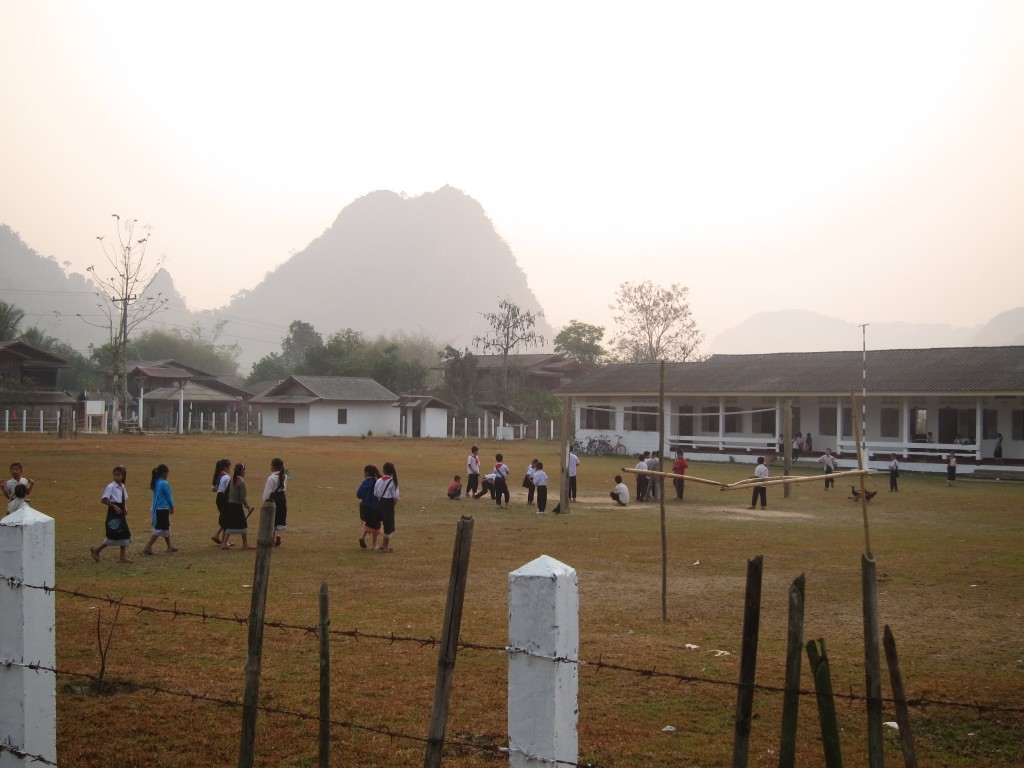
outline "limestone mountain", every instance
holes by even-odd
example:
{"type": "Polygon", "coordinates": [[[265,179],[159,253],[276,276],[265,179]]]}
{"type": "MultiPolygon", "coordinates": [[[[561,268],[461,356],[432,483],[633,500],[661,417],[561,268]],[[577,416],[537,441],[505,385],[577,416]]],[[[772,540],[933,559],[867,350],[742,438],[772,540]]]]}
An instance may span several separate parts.
{"type": "MultiPolygon", "coordinates": [[[[506,297],[525,310],[539,313],[542,309],[507,243],[500,237],[479,203],[459,190],[446,186],[432,193],[409,197],[388,191],[371,192],[347,205],[324,233],[269,274],[257,286],[234,297],[226,307],[203,314],[227,320],[225,335],[254,336],[250,321],[283,329],[266,348],[254,350],[255,342],[244,342],[246,358],[254,359],[279,350],[280,339],[292,321],[299,320],[312,324],[323,336],[350,327],[371,337],[398,332],[430,336],[458,347],[470,346],[473,337],[488,330],[482,313],[496,311],[498,297],[506,297]]],[[[549,324],[543,317],[536,328],[550,345],[553,335],[549,324]]]]}

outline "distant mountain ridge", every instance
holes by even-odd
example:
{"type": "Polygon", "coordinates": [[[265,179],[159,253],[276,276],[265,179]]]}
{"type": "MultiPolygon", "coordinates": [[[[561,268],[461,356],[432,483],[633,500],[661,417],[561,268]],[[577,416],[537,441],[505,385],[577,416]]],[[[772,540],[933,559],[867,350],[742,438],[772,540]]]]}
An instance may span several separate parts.
{"type": "Polygon", "coordinates": [[[870,323],[863,332],[860,325],[817,313],[800,310],[785,310],[755,314],[740,324],[717,335],[711,342],[707,351],[712,354],[748,354],[762,352],[797,352],[840,351],[861,349],[865,342],[868,349],[902,349],[948,347],[1021,345],[1024,341],[1024,307],[1019,307],[999,314],[981,327],[954,327],[942,324],[918,324],[902,322],[870,323]]]}
{"type": "MultiPolygon", "coordinates": [[[[514,255],[477,201],[448,185],[432,193],[411,197],[388,191],[371,192],[347,205],[328,229],[247,291],[241,284],[226,284],[225,297],[239,290],[226,305],[216,310],[189,312],[168,271],[161,269],[151,289],[169,299],[169,310],[148,321],[155,327],[166,325],[186,329],[197,322],[208,328],[223,320],[221,342],[241,345],[240,370],[244,375],[258,358],[280,350],[280,343],[293,319],[311,323],[323,336],[348,327],[373,337],[398,331],[425,335],[460,348],[472,345],[472,338],[488,331],[482,313],[495,311],[498,297],[507,297],[524,309],[537,313],[542,309],[514,255]]],[[[90,344],[104,344],[109,338],[90,278],[64,269],[55,257],[44,257],[30,248],[12,228],[0,224],[0,264],[4,267],[0,298],[26,312],[23,329],[35,326],[85,352],[90,344]]],[[[859,325],[801,309],[757,314],[711,339],[704,352],[718,354],[849,350],[861,347],[862,335],[859,325]]],[[[982,326],[957,328],[941,324],[873,323],[867,328],[868,349],[1006,345],[1024,344],[1024,306],[1000,313],[982,326]]],[[[537,328],[551,349],[554,332],[543,317],[537,328]]]]}

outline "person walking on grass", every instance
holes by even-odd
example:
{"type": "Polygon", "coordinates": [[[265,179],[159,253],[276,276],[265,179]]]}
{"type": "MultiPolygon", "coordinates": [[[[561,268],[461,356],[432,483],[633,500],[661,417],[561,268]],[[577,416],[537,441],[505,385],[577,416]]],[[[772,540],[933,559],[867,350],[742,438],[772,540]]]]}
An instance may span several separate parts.
{"type": "Polygon", "coordinates": [[[275,518],[274,527],[275,533],[274,546],[279,547],[282,543],[282,537],[287,528],[287,504],[286,495],[287,483],[290,478],[290,473],[285,469],[283,460],[279,458],[274,458],[271,463],[272,472],[268,477],[264,487],[263,502],[273,501],[275,505],[275,518]]]}
{"type": "Polygon", "coordinates": [[[830,448],[826,448],[824,453],[818,460],[824,467],[825,476],[824,485],[824,490],[827,491],[831,488],[835,488],[835,479],[831,477],[837,465],[836,458],[832,453],[830,448]]]}
{"type": "Polygon", "coordinates": [[[224,533],[228,490],[231,479],[230,471],[231,467],[230,459],[224,458],[217,462],[212,482],[212,490],[216,495],[215,501],[218,512],[218,529],[211,538],[216,544],[220,545],[224,533]]]}
{"type": "Polygon", "coordinates": [[[569,487],[569,491],[568,496],[571,501],[576,501],[577,497],[577,478],[578,468],[581,462],[574,450],[570,447],[567,463],[567,471],[569,487]]]}
{"type": "Polygon", "coordinates": [[[107,509],[105,524],[105,538],[97,547],[90,547],[91,556],[98,563],[100,559],[100,551],[109,546],[115,546],[119,548],[119,563],[127,564],[133,562],[127,558],[127,549],[131,543],[131,533],[128,525],[126,508],[127,494],[125,487],[127,470],[125,466],[119,465],[112,470],[112,482],[108,484],[100,501],[107,509]]]}
{"type": "MultiPolygon", "coordinates": [[[[760,500],[761,509],[765,509],[767,505],[766,498],[766,487],[763,485],[758,485],[753,488],[750,509],[752,510],[756,508],[757,501],[760,500]]],[[[769,476],[769,471],[763,456],[757,458],[757,465],[754,472],[754,477],[758,479],[767,479],[769,476]]]]}
{"type": "Polygon", "coordinates": [[[359,541],[359,546],[363,549],[367,548],[366,538],[367,534],[372,536],[372,548],[376,550],[378,537],[382,532],[382,526],[378,499],[374,494],[375,485],[377,480],[381,475],[376,466],[367,464],[364,468],[364,477],[358,489],[356,495],[359,500],[359,514],[362,525],[362,531],[359,541]]]}
{"type": "Polygon", "coordinates": [[[393,552],[390,543],[396,533],[395,512],[396,506],[400,496],[398,481],[397,470],[392,462],[385,462],[382,467],[383,475],[375,481],[374,495],[378,500],[384,535],[381,546],[378,551],[388,553],[393,552]]]}
{"type": "MultiPolygon", "coordinates": [[[[681,448],[676,450],[676,458],[673,464],[672,469],[673,474],[680,475],[684,475],[688,467],[688,463],[681,448]]],[[[684,480],[681,476],[673,479],[675,491],[675,499],[681,501],[684,497],[684,480]]]]}
{"type": "Polygon", "coordinates": [[[144,555],[153,555],[152,545],[160,538],[164,538],[167,553],[178,552],[171,542],[170,517],[174,511],[174,503],[170,485],[167,481],[169,470],[168,465],[160,464],[152,470],[151,488],[153,495],[151,510],[152,536],[143,550],[144,555]]]}
{"type": "Polygon", "coordinates": [[[228,487],[224,531],[221,542],[221,549],[226,550],[233,545],[228,541],[231,535],[238,534],[242,537],[242,550],[253,550],[257,548],[253,545],[249,545],[247,537],[248,528],[247,519],[254,509],[248,504],[245,478],[246,470],[244,464],[239,463],[235,465],[228,487]]]}
{"type": "Polygon", "coordinates": [[[510,494],[507,483],[507,479],[510,469],[503,461],[503,454],[499,453],[495,455],[494,480],[494,496],[498,507],[502,508],[502,499],[504,499],[504,508],[509,508],[510,494]]]}
{"type": "MultiPolygon", "coordinates": [[[[648,482],[648,476],[645,474],[636,474],[636,500],[639,502],[645,501],[647,497],[648,482]]],[[[642,471],[647,471],[647,461],[650,457],[650,451],[644,451],[635,469],[642,471]]]]}
{"type": "Polygon", "coordinates": [[[522,486],[528,490],[527,506],[532,506],[534,502],[535,490],[534,476],[538,463],[538,459],[534,458],[531,462],[527,469],[523,481],[522,486]]]}
{"type": "Polygon", "coordinates": [[[548,489],[548,477],[544,469],[543,462],[534,459],[533,486],[535,488],[538,514],[545,514],[548,489]]]}
{"type": "Polygon", "coordinates": [[[467,482],[465,492],[467,497],[480,498],[480,495],[474,495],[478,490],[478,485],[480,478],[480,460],[478,455],[479,447],[473,444],[470,455],[467,458],[467,482]]]}
{"type": "Polygon", "coordinates": [[[891,454],[891,459],[888,466],[889,474],[889,492],[898,492],[899,463],[895,454],[891,454]]]}

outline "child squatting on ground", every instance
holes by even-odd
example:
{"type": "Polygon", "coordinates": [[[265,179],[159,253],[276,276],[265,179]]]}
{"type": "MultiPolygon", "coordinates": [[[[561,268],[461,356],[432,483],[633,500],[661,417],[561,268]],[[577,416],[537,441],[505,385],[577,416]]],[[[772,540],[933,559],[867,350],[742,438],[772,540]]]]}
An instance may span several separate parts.
{"type": "Polygon", "coordinates": [[[457,500],[461,499],[463,487],[462,488],[461,478],[459,475],[455,475],[452,483],[448,486],[447,493],[447,497],[453,500],[457,500]]]}
{"type": "Polygon", "coordinates": [[[614,489],[609,496],[621,506],[626,506],[629,502],[629,489],[624,483],[621,475],[616,475],[614,479],[616,484],[614,489]]]}

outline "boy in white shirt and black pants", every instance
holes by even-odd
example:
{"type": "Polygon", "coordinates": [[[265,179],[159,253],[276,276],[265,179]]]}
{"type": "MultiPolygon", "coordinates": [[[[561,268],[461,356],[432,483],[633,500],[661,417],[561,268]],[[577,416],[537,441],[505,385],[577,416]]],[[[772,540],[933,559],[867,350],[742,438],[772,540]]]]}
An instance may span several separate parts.
{"type": "Polygon", "coordinates": [[[533,476],[533,483],[536,493],[536,497],[538,510],[537,514],[544,514],[546,509],[547,490],[548,477],[543,468],[543,462],[537,461],[533,476]]]}

